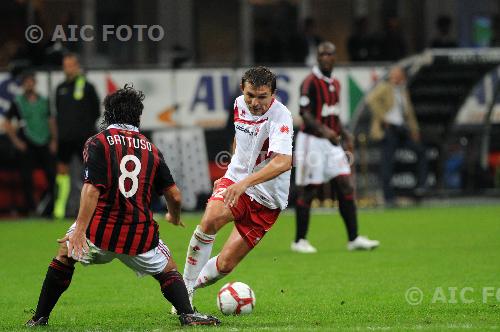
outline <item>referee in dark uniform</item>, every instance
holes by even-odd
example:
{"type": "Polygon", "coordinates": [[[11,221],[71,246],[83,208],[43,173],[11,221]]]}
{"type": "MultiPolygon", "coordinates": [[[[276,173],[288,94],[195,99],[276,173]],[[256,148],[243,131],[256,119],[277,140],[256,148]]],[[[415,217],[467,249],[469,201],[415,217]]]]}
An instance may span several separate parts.
{"type": "Polygon", "coordinates": [[[96,133],[96,122],[100,115],[99,99],[94,87],[81,72],[81,68],[78,58],[75,54],[66,54],[63,59],[63,70],[66,77],[65,81],[58,85],[55,96],[56,118],[58,129],[58,158],[56,183],[58,187],[58,196],[55,204],[54,213],[55,218],[72,217],[76,216],[78,205],[78,197],[82,184],[80,177],[81,171],[81,154],[85,143],[88,138],[96,133]],[[70,170],[70,165],[74,156],[78,157],[78,162],[75,161],[74,168],[70,170]],[[71,206],[71,202],[75,202],[74,206],[71,206]]]}

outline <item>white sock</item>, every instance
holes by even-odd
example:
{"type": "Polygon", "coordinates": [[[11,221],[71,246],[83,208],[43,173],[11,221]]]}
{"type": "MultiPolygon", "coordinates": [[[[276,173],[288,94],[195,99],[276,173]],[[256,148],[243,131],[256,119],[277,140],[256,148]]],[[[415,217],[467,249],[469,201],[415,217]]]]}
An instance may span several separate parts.
{"type": "Polygon", "coordinates": [[[199,275],[194,286],[194,289],[202,288],[210,285],[216,282],[227,275],[226,273],[222,273],[218,270],[217,265],[217,261],[218,255],[210,259],[205,265],[199,275]]]}
{"type": "Polygon", "coordinates": [[[200,272],[209,259],[211,254],[215,235],[206,234],[200,230],[200,226],[197,226],[191,238],[187,252],[186,261],[184,269],[183,278],[185,283],[188,288],[193,287],[200,272]]]}

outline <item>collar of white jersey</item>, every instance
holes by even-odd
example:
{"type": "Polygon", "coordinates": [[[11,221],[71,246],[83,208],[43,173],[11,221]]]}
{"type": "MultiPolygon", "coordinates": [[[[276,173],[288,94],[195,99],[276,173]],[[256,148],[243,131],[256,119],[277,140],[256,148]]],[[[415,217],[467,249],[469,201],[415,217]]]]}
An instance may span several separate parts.
{"type": "Polygon", "coordinates": [[[321,71],[317,65],[313,67],[312,71],[314,75],[318,78],[323,80],[330,84],[332,84],[334,79],[333,74],[333,70],[330,77],[325,76],[321,71]]]}
{"type": "Polygon", "coordinates": [[[119,129],[131,131],[139,132],[139,128],[132,125],[126,124],[111,124],[113,125],[109,125],[106,129],[119,129]]]}

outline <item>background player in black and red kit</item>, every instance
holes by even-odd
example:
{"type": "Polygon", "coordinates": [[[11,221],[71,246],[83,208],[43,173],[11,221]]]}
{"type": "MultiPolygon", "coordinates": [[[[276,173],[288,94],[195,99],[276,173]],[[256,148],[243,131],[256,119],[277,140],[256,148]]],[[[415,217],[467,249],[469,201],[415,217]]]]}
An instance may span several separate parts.
{"type": "Polygon", "coordinates": [[[349,162],[340,141],[352,154],[353,148],[353,141],[351,136],[343,127],[339,117],[340,82],[332,76],[335,59],[335,46],[330,42],[323,42],[318,46],[317,55],[318,65],[313,68],[311,73],[304,80],[301,86],[300,111],[303,121],[303,125],[297,136],[295,147],[295,164],[296,168],[295,181],[297,186],[296,219],[297,228],[295,241],[290,245],[293,251],[304,253],[313,253],[317,251],[306,239],[310,216],[310,205],[320,185],[333,179],[332,183],[339,203],[339,210],[345,224],[348,235],[348,250],[371,249],[378,246],[380,242],[358,235],[356,207],[354,197],[354,187],[349,162]]]}
{"type": "Polygon", "coordinates": [[[82,265],[107,263],[117,258],[139,275],[151,275],[159,282],[163,296],[176,307],[182,325],[215,325],[219,323],[216,318],[194,312],[189,302],[186,287],[168,248],[159,237],[158,225],[154,220],[150,207],[153,190],[164,195],[167,202],[168,211],[166,218],[171,224],[184,226],[180,219],[181,194],[174,181],[160,151],[141,134],[138,129],[143,108],[144,94],[127,85],[106,98],[104,102],[105,110],[103,124],[104,130],[86,141],[83,156],[85,169],[84,184],[81,195],[78,217],[63,239],[59,240],[60,247],[56,257],[50,263],[42,288],[35,314],[26,326],[47,325],[49,316],[62,293],[68,288],[72,278],[75,263],[79,261],[82,265]]]}

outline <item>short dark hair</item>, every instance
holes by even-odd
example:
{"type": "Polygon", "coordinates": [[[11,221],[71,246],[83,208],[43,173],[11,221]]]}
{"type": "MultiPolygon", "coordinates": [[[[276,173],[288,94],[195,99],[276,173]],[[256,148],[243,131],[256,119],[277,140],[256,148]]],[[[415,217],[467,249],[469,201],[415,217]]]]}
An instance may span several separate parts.
{"type": "Polygon", "coordinates": [[[132,84],[126,84],[123,88],[105,97],[103,104],[105,109],[101,126],[103,130],[110,125],[115,124],[125,124],[132,125],[139,128],[140,120],[144,106],[142,102],[144,100],[145,96],[142,91],[136,90],[134,89],[132,84]]]}
{"type": "Polygon", "coordinates": [[[63,59],[68,58],[75,58],[78,63],[80,64],[81,62],[80,63],[80,58],[78,54],[76,53],[70,52],[66,52],[64,53],[63,54],[63,59]]]}
{"type": "Polygon", "coordinates": [[[32,70],[25,70],[19,74],[19,76],[21,83],[24,83],[24,81],[30,78],[32,79],[36,79],[36,73],[32,70]]]}
{"type": "Polygon", "coordinates": [[[328,41],[322,41],[317,47],[318,55],[319,53],[319,49],[322,48],[326,48],[331,49],[334,54],[336,53],[336,47],[332,42],[328,41]]]}
{"type": "Polygon", "coordinates": [[[271,90],[272,93],[274,93],[276,89],[276,76],[269,68],[262,66],[257,66],[259,67],[254,67],[248,70],[244,73],[242,77],[241,82],[243,88],[246,82],[251,84],[255,87],[268,86],[271,90]]]}

